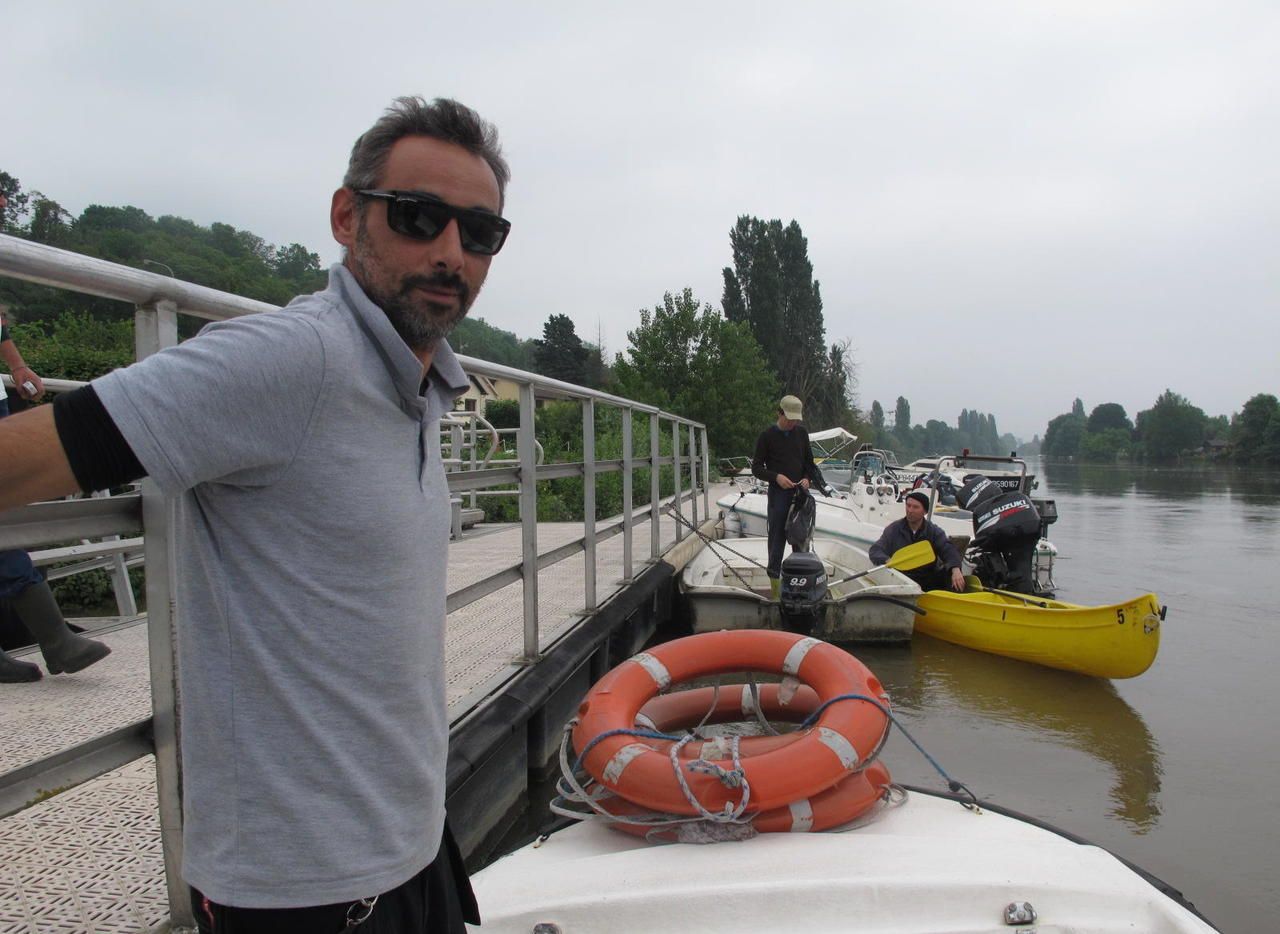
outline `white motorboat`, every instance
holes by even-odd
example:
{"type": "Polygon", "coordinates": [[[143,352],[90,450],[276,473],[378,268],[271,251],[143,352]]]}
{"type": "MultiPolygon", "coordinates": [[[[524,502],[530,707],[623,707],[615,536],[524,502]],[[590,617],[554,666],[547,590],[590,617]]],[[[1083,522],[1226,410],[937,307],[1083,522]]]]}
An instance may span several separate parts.
{"type": "MultiPolygon", "coordinates": [[[[832,538],[846,542],[859,549],[869,549],[879,538],[885,526],[903,517],[903,508],[900,498],[908,489],[876,451],[864,450],[856,453],[853,460],[853,472],[846,484],[835,471],[823,476],[837,489],[834,496],[815,495],[815,538],[832,538]],[[888,468],[877,474],[876,468],[888,468]]],[[[716,501],[724,517],[726,535],[763,536],[767,534],[767,493],[762,483],[739,480],[732,489],[716,501]]],[[[974,533],[972,513],[953,504],[942,503],[936,489],[931,487],[929,491],[933,500],[929,518],[944,531],[960,553],[965,556],[974,533]]],[[[1058,549],[1042,534],[1034,547],[1032,572],[1037,593],[1048,595],[1054,591],[1053,568],[1058,549]]],[[[1047,525],[1056,520],[1056,510],[1049,500],[1039,504],[1047,525]]],[[[953,458],[942,458],[938,461],[944,473],[953,467],[953,458]]],[[[1026,464],[1018,461],[1021,476],[1026,464]]]]}
{"type": "Polygon", "coordinates": [[[570,932],[731,931],[989,932],[1203,934],[1214,930],[1179,893],[1106,851],[1036,821],[978,801],[957,781],[952,796],[895,785],[880,755],[893,719],[890,700],[874,673],[848,652],[805,635],[751,630],[707,633],[653,645],[619,664],[591,687],[566,728],[560,752],[561,779],[550,811],[577,825],[547,833],[470,877],[483,915],[483,931],[566,934],[570,932]],[[721,676],[754,673],[749,683],[720,686],[721,676]],[[757,685],[754,672],[776,680],[757,685]]]}
{"type": "Polygon", "coordinates": [[[812,932],[982,932],[1198,934],[1215,930],[1175,891],[1104,850],[986,805],[974,812],[941,795],[911,789],[897,806],[885,806],[872,820],[846,832],[761,834],[750,839],[706,844],[652,844],[594,822],[567,827],[517,850],[470,877],[485,921],[480,931],[561,934],[573,932],[812,932]]]}
{"type": "MultiPolygon", "coordinates": [[[[873,567],[865,550],[835,538],[815,538],[811,548],[821,562],[830,586],[806,626],[817,637],[836,642],[873,642],[908,641],[912,636],[920,588],[911,579],[891,568],[881,567],[853,580],[840,580],[873,567]]],[[[694,633],[728,629],[791,628],[779,600],[772,598],[767,573],[767,539],[755,537],[711,542],[682,569],[679,586],[689,608],[694,633]]]]}

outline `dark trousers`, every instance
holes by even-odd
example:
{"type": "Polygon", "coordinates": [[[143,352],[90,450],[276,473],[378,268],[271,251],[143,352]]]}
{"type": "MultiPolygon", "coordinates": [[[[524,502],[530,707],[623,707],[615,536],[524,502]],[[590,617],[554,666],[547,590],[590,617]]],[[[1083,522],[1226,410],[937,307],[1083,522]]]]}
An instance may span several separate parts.
{"type": "MultiPolygon", "coordinates": [[[[446,823],[439,851],[434,861],[405,883],[380,895],[368,919],[353,930],[354,934],[464,934],[466,922],[479,925],[480,918],[460,852],[446,823]]],[[[254,909],[220,905],[209,900],[196,889],[191,888],[191,900],[199,934],[340,934],[347,929],[350,902],[282,909],[254,909]]],[[[360,912],[358,903],[352,915],[360,912]]]]}
{"type": "Polygon", "coordinates": [[[786,521],[795,493],[794,489],[784,490],[770,483],[767,496],[767,522],[768,552],[767,571],[770,578],[779,578],[786,544],[786,521]]]}

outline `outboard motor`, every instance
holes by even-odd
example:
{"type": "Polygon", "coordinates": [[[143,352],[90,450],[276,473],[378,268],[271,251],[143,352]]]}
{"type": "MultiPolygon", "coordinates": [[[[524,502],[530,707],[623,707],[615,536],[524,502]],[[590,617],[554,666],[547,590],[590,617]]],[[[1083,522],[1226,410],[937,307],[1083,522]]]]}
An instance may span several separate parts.
{"type": "Polygon", "coordinates": [[[957,504],[960,508],[976,513],[983,503],[1001,494],[1001,488],[995,482],[980,474],[970,474],[965,476],[965,482],[956,497],[957,504]]]}
{"type": "Polygon", "coordinates": [[[824,610],[824,601],[828,592],[828,576],[822,560],[813,552],[794,552],[786,557],[781,566],[780,595],[780,610],[783,626],[789,631],[810,635],[824,610]]]}
{"type": "Polygon", "coordinates": [[[982,498],[973,512],[974,537],[970,549],[970,559],[979,578],[986,587],[1031,594],[1036,593],[1033,559],[1040,536],[1040,517],[1030,498],[1020,491],[982,498]]]}

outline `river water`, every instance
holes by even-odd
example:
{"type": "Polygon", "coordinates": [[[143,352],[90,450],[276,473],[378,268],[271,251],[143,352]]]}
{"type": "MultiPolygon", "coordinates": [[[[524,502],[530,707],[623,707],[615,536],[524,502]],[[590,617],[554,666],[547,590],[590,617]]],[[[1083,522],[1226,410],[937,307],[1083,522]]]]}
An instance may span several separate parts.
{"type": "MultiPolygon", "coordinates": [[[[1037,495],[1055,498],[1061,518],[1049,534],[1061,552],[1055,574],[1060,598],[1079,603],[1107,603],[1152,590],[1168,608],[1158,660],[1137,679],[1113,682],[1058,672],[919,637],[908,647],[856,650],[886,685],[901,721],[947,771],[981,797],[1042,819],[1113,850],[1179,889],[1224,932],[1280,931],[1280,703],[1276,698],[1280,652],[1280,472],[1105,467],[1032,462],[1041,482],[1037,495]]],[[[896,780],[937,787],[936,773],[901,735],[895,733],[883,752],[896,780]]]]}
{"type": "MultiPolygon", "coordinates": [[[[919,636],[908,646],[854,648],[886,686],[899,720],[944,768],[983,799],[1041,819],[1109,849],[1176,887],[1224,932],[1280,931],[1280,707],[1273,692],[1280,678],[1280,472],[1104,467],[1031,462],[1041,484],[1036,495],[1055,498],[1060,516],[1049,535],[1061,551],[1055,573],[1061,599],[1087,604],[1108,603],[1152,590],[1168,608],[1158,660],[1142,677],[1121,681],[1094,679],[996,657],[919,636]]],[[[897,730],[882,753],[896,781],[942,789],[937,773],[897,730]]],[[[546,822],[550,783],[530,792],[535,805],[516,826],[513,839],[546,822]]]]}

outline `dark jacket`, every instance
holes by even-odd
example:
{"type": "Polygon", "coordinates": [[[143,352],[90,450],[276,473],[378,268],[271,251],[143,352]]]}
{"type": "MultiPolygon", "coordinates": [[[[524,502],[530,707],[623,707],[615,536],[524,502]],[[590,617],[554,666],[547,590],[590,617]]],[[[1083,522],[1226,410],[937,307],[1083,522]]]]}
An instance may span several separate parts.
{"type": "Polygon", "coordinates": [[[788,432],[783,432],[775,423],[759,435],[752,464],[753,475],[777,487],[777,475],[782,474],[797,483],[803,479],[809,479],[812,485],[822,485],[821,476],[815,464],[807,430],[798,424],[788,432]]]}
{"type": "Polygon", "coordinates": [[[873,565],[882,565],[899,549],[919,541],[928,539],[939,559],[938,564],[947,569],[961,567],[961,556],[942,529],[928,520],[924,520],[919,531],[913,533],[905,518],[894,521],[886,526],[880,538],[869,550],[869,555],[873,565]]]}

